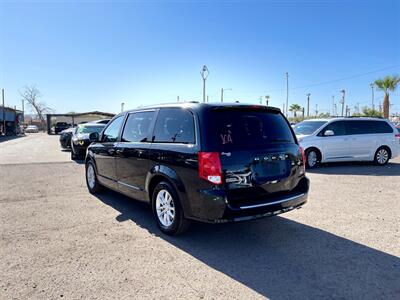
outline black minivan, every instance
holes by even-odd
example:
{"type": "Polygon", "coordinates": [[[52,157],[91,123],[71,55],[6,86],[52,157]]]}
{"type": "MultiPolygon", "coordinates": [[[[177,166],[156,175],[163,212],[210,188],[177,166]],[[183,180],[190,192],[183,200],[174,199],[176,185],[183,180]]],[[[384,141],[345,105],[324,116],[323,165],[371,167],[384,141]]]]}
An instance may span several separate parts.
{"type": "Polygon", "coordinates": [[[305,174],[305,162],[304,153],[298,143],[290,125],[279,109],[260,105],[228,104],[217,104],[190,102],[152,106],[124,112],[114,117],[100,134],[90,133],[91,144],[88,149],[85,161],[87,186],[91,193],[98,193],[104,186],[136,199],[150,203],[158,226],[166,234],[177,234],[186,230],[192,220],[214,223],[246,220],[275,215],[300,207],[306,202],[309,188],[309,181],[305,174]]]}

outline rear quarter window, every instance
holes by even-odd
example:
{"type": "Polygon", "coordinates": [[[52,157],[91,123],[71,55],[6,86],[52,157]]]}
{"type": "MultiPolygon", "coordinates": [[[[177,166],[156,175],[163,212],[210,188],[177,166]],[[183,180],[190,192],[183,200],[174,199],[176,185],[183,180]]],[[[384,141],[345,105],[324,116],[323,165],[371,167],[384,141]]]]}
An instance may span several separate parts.
{"type": "Polygon", "coordinates": [[[387,122],[383,121],[373,121],[376,133],[393,133],[393,129],[387,122]]]}
{"type": "Polygon", "coordinates": [[[154,133],[154,142],[163,143],[172,143],[195,144],[195,135],[194,118],[191,112],[187,110],[179,108],[164,108],[159,111],[156,123],[154,133]]]}
{"type": "Polygon", "coordinates": [[[262,149],[272,144],[281,143],[295,143],[295,139],[289,125],[285,119],[280,113],[276,112],[252,110],[216,110],[210,112],[208,127],[208,139],[211,139],[213,147],[220,151],[239,150],[262,149]]]}

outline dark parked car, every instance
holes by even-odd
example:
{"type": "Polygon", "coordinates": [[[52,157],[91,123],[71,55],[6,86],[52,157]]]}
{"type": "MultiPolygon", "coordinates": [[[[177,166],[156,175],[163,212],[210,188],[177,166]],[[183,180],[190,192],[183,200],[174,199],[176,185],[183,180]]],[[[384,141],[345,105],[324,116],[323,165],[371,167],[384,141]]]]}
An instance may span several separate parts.
{"type": "Polygon", "coordinates": [[[179,104],[155,106],[124,112],[113,118],[101,134],[90,134],[90,139],[93,143],[89,146],[85,160],[87,185],[90,193],[97,193],[105,186],[128,196],[150,203],[156,221],[160,229],[166,234],[176,234],[184,231],[192,220],[216,223],[246,220],[283,213],[306,204],[309,187],[309,181],[305,174],[304,155],[288,122],[279,109],[265,106],[256,106],[237,104],[211,104],[185,103],[179,104]]]}
{"type": "Polygon", "coordinates": [[[57,134],[58,134],[64,130],[70,128],[71,126],[71,125],[65,122],[57,122],[54,128],[54,133],[57,134]]]}
{"type": "Polygon", "coordinates": [[[90,145],[89,134],[92,133],[99,133],[103,130],[106,125],[97,123],[87,123],[78,125],[75,131],[71,137],[71,143],[70,141],[71,149],[71,159],[77,159],[85,157],[87,147],[90,145]]]}
{"type": "Polygon", "coordinates": [[[61,147],[64,149],[70,149],[71,147],[71,138],[76,129],[75,127],[71,127],[71,128],[66,129],[61,132],[60,135],[59,139],[61,147]]]}

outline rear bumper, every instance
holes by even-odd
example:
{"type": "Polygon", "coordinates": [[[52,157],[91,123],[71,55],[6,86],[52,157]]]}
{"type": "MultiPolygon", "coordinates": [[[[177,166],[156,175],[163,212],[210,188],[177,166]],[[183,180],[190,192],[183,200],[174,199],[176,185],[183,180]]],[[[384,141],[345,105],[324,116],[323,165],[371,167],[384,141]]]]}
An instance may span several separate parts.
{"type": "Polygon", "coordinates": [[[223,190],[204,190],[200,191],[201,197],[202,207],[192,211],[192,216],[187,216],[190,218],[209,223],[220,223],[242,221],[277,215],[294,209],[299,208],[307,202],[309,186],[309,179],[305,177],[299,182],[297,187],[291,191],[277,195],[272,194],[268,197],[255,199],[249,199],[236,203],[229,201],[227,196],[223,190]]]}

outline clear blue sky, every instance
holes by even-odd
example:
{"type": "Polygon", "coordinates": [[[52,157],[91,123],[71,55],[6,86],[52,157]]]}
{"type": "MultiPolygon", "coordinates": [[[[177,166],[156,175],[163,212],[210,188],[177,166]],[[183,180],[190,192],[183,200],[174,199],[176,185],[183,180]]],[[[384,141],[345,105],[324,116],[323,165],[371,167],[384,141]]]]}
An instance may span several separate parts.
{"type": "MultiPolygon", "coordinates": [[[[207,93],[212,101],[219,101],[221,87],[233,89],[225,94],[226,101],[257,102],[260,95],[270,95],[270,104],[281,108],[285,98],[285,72],[289,72],[290,88],[288,101],[302,105],[306,103],[306,93],[311,93],[312,110],[317,102],[321,112],[332,108],[332,94],[339,100],[339,91],[345,88],[347,101],[351,108],[358,102],[362,105],[370,105],[371,99],[370,83],[375,79],[388,74],[400,74],[400,1],[342,1],[123,1],[111,3],[106,1],[42,2],[0,2],[0,87],[6,89],[6,105],[21,107],[19,92],[24,85],[35,84],[43,94],[43,101],[60,113],[72,111],[82,112],[94,110],[119,112],[121,102],[126,102],[125,108],[133,108],[139,105],[175,101],[178,94],[182,100],[202,100],[202,82],[199,72],[204,63],[211,70],[207,82],[207,93]]],[[[400,89],[392,95],[393,111],[400,111],[400,89]]],[[[382,98],[382,93],[376,92],[377,104],[382,98]]]]}

